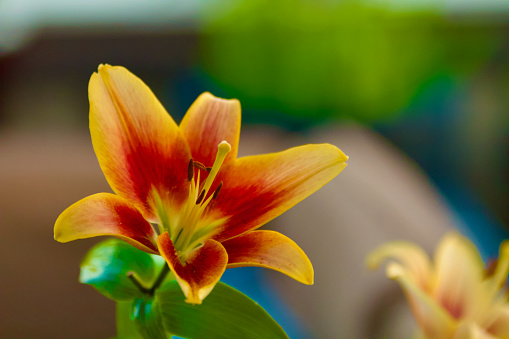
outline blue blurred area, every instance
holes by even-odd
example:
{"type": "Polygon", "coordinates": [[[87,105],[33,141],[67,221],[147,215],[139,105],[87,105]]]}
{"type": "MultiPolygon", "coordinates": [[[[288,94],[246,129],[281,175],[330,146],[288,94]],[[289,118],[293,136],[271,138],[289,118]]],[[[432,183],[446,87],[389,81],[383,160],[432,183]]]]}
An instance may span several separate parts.
{"type": "MultiPolygon", "coordinates": [[[[438,77],[431,82],[400,118],[386,122],[375,123],[374,128],[392,142],[418,164],[430,178],[453,210],[456,217],[456,224],[459,230],[470,238],[478,247],[486,261],[497,257],[500,242],[509,238],[509,232],[502,219],[495,216],[493,207],[489,205],[479,197],[468,177],[468,167],[483,166],[482,159],[478,160],[473,156],[464,150],[471,145],[462,143],[458,135],[459,126],[465,123],[466,117],[464,105],[469,99],[468,84],[455,82],[449,75],[443,75],[438,77]]],[[[482,181],[488,183],[494,178],[484,177],[482,181]]],[[[499,156],[504,158],[504,151],[500,148],[499,156]]],[[[471,135],[472,143],[479,136],[471,135]]],[[[499,123],[504,123],[504,117],[500,117],[499,123]]],[[[486,171],[482,176],[488,176],[490,172],[486,171]]],[[[505,137],[502,133],[499,142],[505,137]]]]}

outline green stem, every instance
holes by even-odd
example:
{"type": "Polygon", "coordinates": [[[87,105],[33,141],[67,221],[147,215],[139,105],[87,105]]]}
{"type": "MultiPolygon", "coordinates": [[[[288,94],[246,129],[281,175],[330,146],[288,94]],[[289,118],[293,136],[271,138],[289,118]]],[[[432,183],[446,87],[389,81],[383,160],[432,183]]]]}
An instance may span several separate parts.
{"type": "Polygon", "coordinates": [[[151,295],[149,296],[154,296],[155,292],[160,286],[163,282],[170,270],[167,264],[165,263],[159,275],[154,283],[151,288],[147,288],[142,285],[140,281],[138,281],[134,275],[134,272],[129,272],[128,271],[127,276],[140,291],[144,294],[151,295]]]}
{"type": "Polygon", "coordinates": [[[165,263],[157,279],[149,291],[152,296],[155,294],[156,289],[160,287],[167,275],[170,271],[169,267],[167,263],[165,263]]]}
{"type": "Polygon", "coordinates": [[[129,272],[128,271],[127,276],[132,282],[141,292],[145,294],[149,294],[150,290],[146,288],[138,281],[134,275],[134,272],[129,272]]]}

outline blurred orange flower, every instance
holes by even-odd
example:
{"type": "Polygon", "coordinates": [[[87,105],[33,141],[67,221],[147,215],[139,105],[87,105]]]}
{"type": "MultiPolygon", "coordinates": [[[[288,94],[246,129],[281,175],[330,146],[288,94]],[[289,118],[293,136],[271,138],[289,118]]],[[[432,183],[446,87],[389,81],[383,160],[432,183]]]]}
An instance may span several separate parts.
{"type": "Polygon", "coordinates": [[[201,94],[187,112],[180,125],[176,124],[151,91],[141,80],[124,68],[101,65],[97,73],[93,74],[89,82],[90,126],[92,142],[102,170],[115,194],[101,193],[82,199],[65,210],[57,219],[54,230],[56,240],[63,242],[103,235],[116,236],[142,250],[163,256],[185,294],[187,303],[199,304],[208,295],[227,268],[245,266],[262,266],[282,272],[299,281],[308,284],[313,284],[313,268],[305,253],[290,239],[277,232],[255,230],[301,201],[332,179],[346,167],[347,156],[334,146],[327,144],[301,146],[278,153],[236,158],[240,131],[240,103],[236,100],[219,99],[208,93],[201,94]]]}
{"type": "Polygon", "coordinates": [[[500,257],[488,273],[477,249],[467,238],[456,233],[450,233],[445,236],[437,247],[433,263],[421,248],[411,243],[402,241],[388,243],[371,252],[367,258],[367,266],[375,270],[384,259],[391,258],[396,259],[388,264],[386,270],[388,277],[397,281],[405,292],[416,320],[425,338],[451,338],[455,339],[468,338],[509,338],[509,308],[506,285],[509,268],[509,241],[503,242],[500,248],[500,257]]]}

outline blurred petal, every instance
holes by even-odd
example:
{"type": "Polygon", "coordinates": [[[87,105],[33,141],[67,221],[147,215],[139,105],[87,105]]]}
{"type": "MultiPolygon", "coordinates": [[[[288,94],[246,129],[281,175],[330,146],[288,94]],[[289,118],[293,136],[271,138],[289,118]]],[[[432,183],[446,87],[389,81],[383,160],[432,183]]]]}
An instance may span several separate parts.
{"type": "Polygon", "coordinates": [[[387,268],[387,275],[392,279],[396,280],[402,287],[406,295],[415,318],[421,329],[427,338],[450,338],[456,326],[456,323],[453,318],[428,295],[416,285],[411,278],[411,273],[407,271],[404,267],[392,261],[387,268]]]}
{"type": "Polygon", "coordinates": [[[133,203],[151,221],[156,221],[152,192],[155,187],[163,201],[168,201],[168,205],[178,208],[187,194],[186,187],[187,170],[190,154],[185,139],[175,123],[151,91],[141,80],[124,68],[118,66],[100,65],[99,72],[92,75],[89,85],[90,113],[90,127],[93,145],[101,167],[110,185],[115,192],[133,203]],[[169,191],[175,193],[170,196],[169,191]]]}
{"type": "Polygon", "coordinates": [[[194,160],[202,163],[206,166],[212,166],[216,157],[217,147],[221,141],[226,141],[231,145],[232,149],[225,159],[225,163],[236,159],[239,139],[241,119],[241,111],[240,102],[235,99],[229,100],[218,98],[207,92],[199,96],[189,109],[187,113],[180,124],[180,128],[187,140],[194,160]]]}
{"type": "Polygon", "coordinates": [[[160,235],[157,240],[159,248],[161,254],[168,264],[183,292],[186,297],[186,302],[193,304],[201,304],[202,300],[210,293],[225,271],[228,260],[228,256],[226,251],[222,245],[218,242],[210,239],[205,241],[203,245],[191,252],[189,256],[185,259],[185,264],[181,262],[167,232],[160,235]]]}
{"type": "Polygon", "coordinates": [[[264,230],[262,231],[254,231],[245,233],[222,243],[228,254],[228,268],[248,266],[256,266],[268,268],[281,272],[305,284],[309,285],[313,284],[313,268],[310,261],[304,252],[294,241],[277,232],[264,230]]]}
{"type": "Polygon", "coordinates": [[[477,249],[467,238],[462,236],[457,233],[448,233],[442,240],[437,249],[435,254],[436,274],[436,279],[434,291],[434,297],[454,318],[466,317],[476,312],[477,302],[481,297],[479,294],[481,282],[484,274],[484,265],[477,249]]]}
{"type": "Polygon", "coordinates": [[[282,152],[241,158],[225,166],[221,170],[216,181],[223,181],[222,189],[218,197],[209,204],[208,211],[217,219],[224,217],[228,218],[213,238],[220,242],[258,227],[278,216],[316,191],[340,173],[346,166],[347,156],[336,147],[328,144],[308,145],[293,148],[282,152]]]}
{"type": "Polygon", "coordinates": [[[506,338],[504,337],[493,336],[485,331],[476,324],[472,322],[464,322],[459,325],[457,330],[454,334],[453,339],[489,339],[506,338]]]}
{"type": "Polygon", "coordinates": [[[421,247],[409,242],[403,241],[395,241],[383,245],[372,251],[368,256],[366,260],[366,265],[371,269],[377,269],[382,262],[387,259],[394,259],[402,263],[409,274],[409,278],[425,291],[429,291],[430,275],[432,270],[430,260],[428,256],[421,247]]]}
{"type": "Polygon", "coordinates": [[[491,293],[490,297],[494,297],[500,290],[503,285],[507,283],[507,279],[509,272],[509,241],[505,240],[500,246],[499,257],[496,264],[495,269],[492,275],[485,280],[491,285],[488,288],[490,289],[489,293],[491,293]]]}
{"type": "Polygon", "coordinates": [[[506,303],[504,303],[504,306],[494,307],[490,310],[494,317],[493,321],[487,326],[487,330],[495,336],[499,338],[509,338],[509,305],[506,303]]]}
{"type": "Polygon", "coordinates": [[[65,243],[74,240],[87,238],[104,235],[115,236],[129,243],[139,249],[149,253],[158,254],[156,243],[157,235],[152,226],[147,222],[136,208],[126,200],[113,194],[105,193],[100,193],[85,198],[75,203],[66,209],[58,218],[55,224],[54,231],[54,236],[57,241],[65,243]]]}

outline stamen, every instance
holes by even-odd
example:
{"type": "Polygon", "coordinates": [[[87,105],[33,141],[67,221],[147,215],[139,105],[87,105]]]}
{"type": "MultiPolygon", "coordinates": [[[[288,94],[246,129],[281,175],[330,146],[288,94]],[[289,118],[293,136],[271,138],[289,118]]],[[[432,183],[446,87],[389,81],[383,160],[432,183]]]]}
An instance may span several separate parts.
{"type": "Polygon", "coordinates": [[[194,165],[193,159],[190,159],[187,172],[187,181],[190,182],[193,178],[194,172],[194,168],[193,163],[194,165]]]}
{"type": "Polygon", "coordinates": [[[215,200],[217,197],[223,185],[223,184],[222,180],[219,185],[214,192],[213,195],[212,199],[215,200]]]}
{"type": "Polygon", "coordinates": [[[200,194],[200,195],[197,200],[196,203],[196,205],[200,204],[204,198],[205,194],[205,190],[203,189],[200,194]]]}
{"type": "Polygon", "coordinates": [[[201,163],[196,161],[195,160],[194,165],[195,167],[201,170],[202,170],[206,171],[207,169],[207,167],[204,167],[206,166],[201,163]]]}
{"type": "Polygon", "coordinates": [[[207,226],[200,221],[211,200],[216,199],[223,185],[222,181],[211,195],[210,193],[212,185],[224,161],[231,150],[231,146],[226,141],[222,141],[219,145],[215,160],[212,167],[206,167],[201,163],[191,159],[189,163],[188,170],[189,186],[188,199],[176,223],[176,226],[171,239],[174,244],[175,249],[184,256],[191,249],[197,246],[212,229],[215,225],[211,224],[207,226]],[[200,177],[201,169],[208,172],[207,178],[201,184],[200,177]],[[198,229],[202,232],[195,236],[198,229]],[[200,169],[194,174],[194,168],[200,169]]]}

